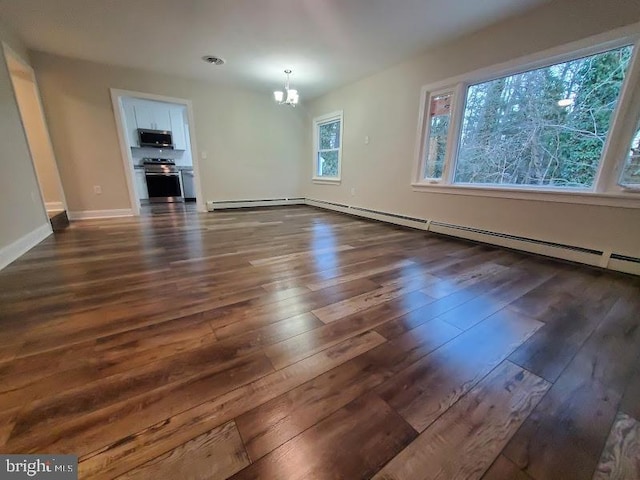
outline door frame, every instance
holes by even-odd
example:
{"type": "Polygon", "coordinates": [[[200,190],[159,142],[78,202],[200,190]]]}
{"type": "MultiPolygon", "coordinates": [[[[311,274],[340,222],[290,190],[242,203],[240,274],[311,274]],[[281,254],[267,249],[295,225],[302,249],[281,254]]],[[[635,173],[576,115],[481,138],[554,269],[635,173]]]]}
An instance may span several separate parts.
{"type": "Polygon", "coordinates": [[[200,170],[197,146],[195,135],[195,125],[192,100],[121,89],[111,88],[110,91],[121,154],[132,211],[135,216],[140,216],[140,200],[136,194],[135,187],[133,158],[129,144],[129,137],[125,127],[125,116],[124,107],[122,102],[124,98],[135,98],[177,104],[185,106],[187,110],[187,117],[189,128],[189,140],[191,148],[196,194],[196,207],[198,212],[206,212],[206,203],[203,198],[200,178],[200,170]]]}
{"type": "Polygon", "coordinates": [[[63,184],[61,178],[57,160],[51,139],[49,128],[44,112],[40,91],[34,69],[28,62],[28,61],[6,43],[2,41],[2,47],[4,54],[4,59],[8,71],[13,92],[19,112],[20,120],[26,138],[33,169],[35,173],[43,207],[48,216],[48,211],[39,173],[35,163],[33,150],[28,138],[27,130],[22,112],[19,107],[19,103],[13,82],[11,71],[9,64],[9,58],[11,58],[20,64],[27,72],[33,85],[40,116],[45,128],[45,140],[49,149],[52,154],[56,169],[56,178],[60,191],[63,210],[69,215],[69,211],[63,184]]]}

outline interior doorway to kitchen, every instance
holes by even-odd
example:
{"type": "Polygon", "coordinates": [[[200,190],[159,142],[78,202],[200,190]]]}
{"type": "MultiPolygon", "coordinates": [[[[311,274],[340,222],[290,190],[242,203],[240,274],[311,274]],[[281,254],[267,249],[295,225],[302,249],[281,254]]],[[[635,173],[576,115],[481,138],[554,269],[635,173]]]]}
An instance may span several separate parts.
{"type": "Polygon", "coordinates": [[[7,45],[3,45],[6,60],[13,88],[27,140],[42,199],[54,231],[65,229],[68,225],[67,206],[65,196],[47,126],[34,71],[31,66],[7,45]]]}
{"type": "Polygon", "coordinates": [[[194,202],[198,211],[207,211],[201,191],[200,173],[195,139],[192,106],[189,100],[131,91],[111,89],[111,94],[126,178],[133,213],[138,216],[143,205],[158,203],[184,203],[194,202]]]}

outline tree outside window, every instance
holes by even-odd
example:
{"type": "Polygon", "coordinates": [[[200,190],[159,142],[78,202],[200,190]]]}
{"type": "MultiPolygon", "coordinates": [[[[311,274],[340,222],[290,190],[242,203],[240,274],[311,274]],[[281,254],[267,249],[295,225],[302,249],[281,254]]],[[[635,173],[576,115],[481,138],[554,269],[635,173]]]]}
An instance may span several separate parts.
{"type": "Polygon", "coordinates": [[[622,174],[620,184],[624,186],[629,186],[636,187],[640,186],[640,123],[639,125],[633,139],[622,174]]]}
{"type": "MultiPolygon", "coordinates": [[[[591,188],[594,184],[612,118],[632,53],[632,46],[627,46],[599,54],[470,86],[467,92],[458,157],[454,177],[456,183],[541,186],[567,188],[591,188]]],[[[633,156],[636,167],[639,158],[633,156]]]]}
{"type": "Polygon", "coordinates": [[[329,123],[322,124],[318,126],[319,134],[318,167],[318,176],[338,177],[340,138],[340,120],[329,123]]]}
{"type": "Polygon", "coordinates": [[[314,119],[314,179],[324,182],[339,182],[340,178],[342,154],[342,136],[343,118],[342,111],[337,111],[314,119]]]}

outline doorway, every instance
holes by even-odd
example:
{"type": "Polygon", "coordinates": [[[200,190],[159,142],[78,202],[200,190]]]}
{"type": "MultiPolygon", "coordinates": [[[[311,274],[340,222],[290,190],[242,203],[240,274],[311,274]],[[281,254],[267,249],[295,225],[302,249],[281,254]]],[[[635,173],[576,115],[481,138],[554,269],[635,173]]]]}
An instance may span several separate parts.
{"type": "Polygon", "coordinates": [[[44,205],[54,231],[62,230],[69,225],[66,201],[57,165],[46,122],[34,71],[28,63],[4,44],[4,52],[21,118],[27,141],[44,205]]]}
{"type": "Polygon", "coordinates": [[[201,189],[197,151],[194,134],[192,105],[190,100],[116,89],[111,89],[111,95],[132,210],[135,215],[140,215],[141,207],[153,203],[195,201],[197,211],[205,212],[206,208],[201,189]],[[159,186],[159,179],[164,182],[159,186]]]}

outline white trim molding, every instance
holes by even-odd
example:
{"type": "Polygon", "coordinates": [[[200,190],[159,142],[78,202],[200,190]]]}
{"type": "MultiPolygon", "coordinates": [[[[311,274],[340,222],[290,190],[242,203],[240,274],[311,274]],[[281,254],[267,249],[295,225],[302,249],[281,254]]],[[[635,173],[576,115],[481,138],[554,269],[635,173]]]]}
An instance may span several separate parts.
{"type": "Polygon", "coordinates": [[[99,210],[77,211],[73,211],[69,212],[69,219],[74,221],[78,220],[101,219],[135,216],[132,209],[112,209],[110,210],[99,210]]]}
{"type": "Polygon", "coordinates": [[[51,235],[53,231],[50,223],[48,222],[39,227],[10,244],[0,249],[0,271],[51,235]]]}
{"type": "Polygon", "coordinates": [[[640,208],[640,196],[627,195],[616,193],[603,193],[581,190],[572,191],[549,188],[545,189],[535,189],[514,186],[504,187],[494,187],[486,185],[460,185],[430,184],[412,183],[412,189],[416,192],[427,192],[444,194],[477,196],[523,200],[592,205],[607,206],[627,208],[640,208]]]}
{"type": "Polygon", "coordinates": [[[47,211],[64,211],[65,209],[63,202],[45,202],[45,206],[47,211]]]}
{"type": "MultiPolygon", "coordinates": [[[[2,42],[6,63],[10,58],[14,61],[18,62],[29,75],[29,80],[32,84],[38,112],[41,121],[44,126],[44,140],[46,148],[50,151],[53,159],[55,174],[55,181],[58,187],[59,193],[62,198],[60,202],[51,202],[62,205],[59,208],[56,204],[52,209],[59,210],[67,210],[66,198],[57,162],[50,135],[49,128],[44,112],[40,91],[34,69],[29,62],[4,42],[2,42]]],[[[20,111],[20,120],[24,131],[31,160],[38,185],[44,210],[48,211],[50,209],[48,204],[45,200],[44,193],[42,189],[42,182],[40,177],[42,172],[38,172],[34,159],[33,146],[29,140],[25,123],[22,111],[20,111]]],[[[18,105],[18,99],[14,90],[15,101],[18,105]]],[[[13,87],[13,78],[11,82],[13,87]]]]}

